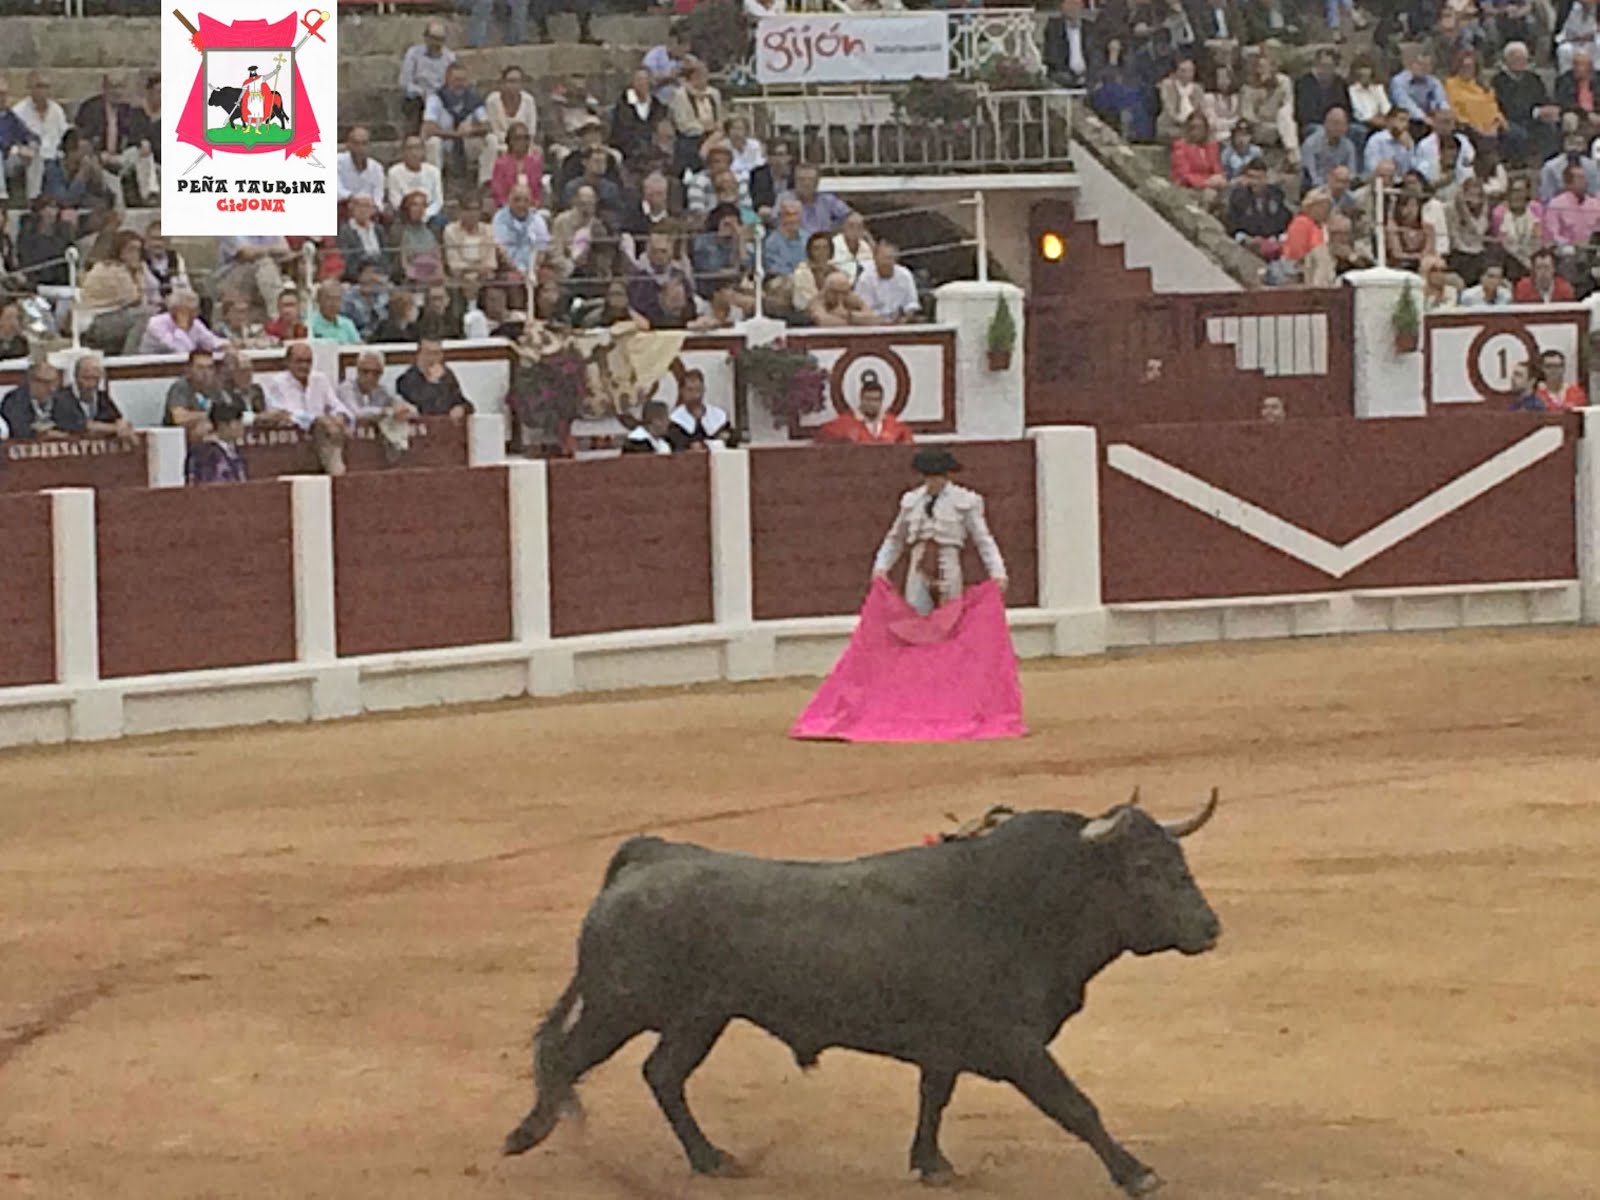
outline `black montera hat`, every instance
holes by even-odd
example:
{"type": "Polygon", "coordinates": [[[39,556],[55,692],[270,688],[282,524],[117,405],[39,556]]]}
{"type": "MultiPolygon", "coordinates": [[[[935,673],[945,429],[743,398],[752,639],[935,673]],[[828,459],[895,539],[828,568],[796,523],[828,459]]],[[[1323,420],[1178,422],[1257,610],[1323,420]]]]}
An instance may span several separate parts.
{"type": "Polygon", "coordinates": [[[255,75],[258,69],[256,65],[252,65],[247,68],[247,73],[250,75],[255,75]]]}
{"type": "Polygon", "coordinates": [[[912,461],[912,469],[922,475],[943,475],[962,470],[961,465],[951,452],[941,447],[929,447],[918,451],[912,461]]]}

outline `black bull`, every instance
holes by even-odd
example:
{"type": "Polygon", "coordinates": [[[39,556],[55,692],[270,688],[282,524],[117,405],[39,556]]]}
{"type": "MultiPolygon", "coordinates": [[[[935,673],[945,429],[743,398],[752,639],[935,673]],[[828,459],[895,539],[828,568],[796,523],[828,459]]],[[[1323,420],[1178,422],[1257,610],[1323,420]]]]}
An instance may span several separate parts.
{"type": "Polygon", "coordinates": [[[686,1104],[685,1084],[733,1017],[745,1018],[788,1044],[801,1067],[813,1066],[822,1050],[838,1046],[897,1058],[921,1068],[919,1115],[909,1163],[928,1182],[947,1182],[954,1172],[937,1145],[942,1115],[961,1072],[1010,1083],[1057,1123],[1092,1146],[1119,1187],[1134,1197],[1153,1191],[1162,1180],[1107,1133],[1093,1104],[1061,1070],[1047,1048],[1065,1021],[1082,1007],[1087,982],[1125,952],[1200,954],[1217,944],[1221,924],[1193,880],[1178,841],[1208,821],[1218,803],[1215,790],[1202,812],[1182,822],[1159,823],[1132,802],[1095,819],[1048,810],[1018,814],[985,836],[835,862],[774,861],[638,836],[620,846],[581,928],[576,974],[534,1037],[535,1106],[504,1143],[505,1154],[519,1154],[543,1142],[575,1099],[576,1081],[644,1030],[661,1034],[643,1069],[646,1081],[697,1173],[735,1174],[738,1165],[707,1139],[686,1104]]]}
{"type": "MultiPolygon", "coordinates": [[[[230,114],[228,128],[232,129],[240,118],[240,106],[242,98],[242,89],[237,87],[213,87],[208,98],[208,106],[222,109],[230,114]]],[[[283,128],[287,129],[287,118],[280,102],[274,93],[274,107],[267,120],[277,120],[283,128]]]]}

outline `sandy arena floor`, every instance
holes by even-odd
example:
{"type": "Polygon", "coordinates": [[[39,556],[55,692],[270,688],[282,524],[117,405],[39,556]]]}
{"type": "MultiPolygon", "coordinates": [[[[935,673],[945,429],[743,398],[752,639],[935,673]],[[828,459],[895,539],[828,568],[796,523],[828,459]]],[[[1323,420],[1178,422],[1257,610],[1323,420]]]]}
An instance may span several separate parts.
{"type": "MultiPolygon", "coordinates": [[[[587,1124],[563,1126],[541,1151],[506,1161],[497,1147],[530,1102],[526,1045],[535,1021],[568,979],[577,925],[617,841],[639,829],[782,856],[848,856],[903,844],[991,802],[1101,810],[1138,785],[1160,816],[1186,814],[1216,782],[1225,800],[1216,822],[1185,845],[1226,932],[1214,955],[1121,960],[1101,976],[1055,1049],[1120,1137],[1170,1181],[1164,1196],[1550,1200],[1600,1196],[1600,634],[1555,632],[1432,636],[1177,651],[1029,668],[1024,680],[1033,737],[1015,744],[934,748],[803,746],[781,736],[810,689],[793,683],[423,715],[0,755],[0,1196],[144,1198],[675,1197],[797,1200],[924,1195],[904,1170],[915,1107],[915,1075],[903,1065],[832,1051],[804,1078],[782,1047],[748,1026],[734,1026],[689,1088],[710,1136],[757,1167],[747,1181],[692,1180],[638,1073],[649,1039],[639,1039],[586,1083],[587,1124]]],[[[1036,1198],[1116,1196],[1091,1153],[1006,1089],[964,1079],[947,1118],[944,1148],[965,1176],[955,1196],[1036,1198]]]]}

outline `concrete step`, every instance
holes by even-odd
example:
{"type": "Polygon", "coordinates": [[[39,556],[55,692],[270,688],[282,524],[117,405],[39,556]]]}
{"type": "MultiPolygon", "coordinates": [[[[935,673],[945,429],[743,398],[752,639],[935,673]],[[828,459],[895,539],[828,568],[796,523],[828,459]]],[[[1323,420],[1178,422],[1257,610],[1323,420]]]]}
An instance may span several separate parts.
{"type": "MultiPolygon", "coordinates": [[[[129,77],[156,71],[160,62],[160,29],[158,17],[107,17],[65,20],[58,16],[5,18],[5,36],[0,41],[0,68],[11,74],[43,67],[53,71],[70,68],[110,69],[129,77]]],[[[406,49],[421,40],[422,30],[429,19],[426,15],[382,16],[354,13],[340,17],[341,58],[363,55],[389,55],[397,62],[406,49]]],[[[620,14],[596,16],[592,25],[596,37],[607,47],[651,46],[663,41],[669,18],[659,15],[620,14]]],[[[466,43],[466,18],[446,16],[447,44],[461,52],[466,43]]],[[[572,16],[558,13],[551,21],[553,35],[576,42],[577,24],[572,16]]],[[[501,37],[500,26],[491,27],[491,40],[501,37]]]]}

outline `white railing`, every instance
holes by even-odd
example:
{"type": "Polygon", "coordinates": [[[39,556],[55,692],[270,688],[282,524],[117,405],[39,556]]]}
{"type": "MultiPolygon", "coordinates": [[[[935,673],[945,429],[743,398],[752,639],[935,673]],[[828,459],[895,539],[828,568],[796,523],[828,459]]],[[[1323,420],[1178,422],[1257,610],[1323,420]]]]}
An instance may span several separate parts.
{"type": "Polygon", "coordinates": [[[1321,313],[1268,314],[1235,315],[1206,318],[1207,339],[1210,343],[1233,346],[1236,364],[1242,370],[1253,370],[1275,377],[1328,375],[1328,317],[1321,313]]]}
{"type": "Polygon", "coordinates": [[[1061,169],[1070,159],[1071,106],[1077,93],[1062,90],[996,91],[983,84],[969,84],[976,105],[971,120],[929,124],[908,119],[898,111],[895,96],[886,92],[813,95],[766,95],[735,98],[732,103],[746,114],[761,138],[785,137],[796,141],[801,159],[829,173],[903,173],[1061,169]]]}

